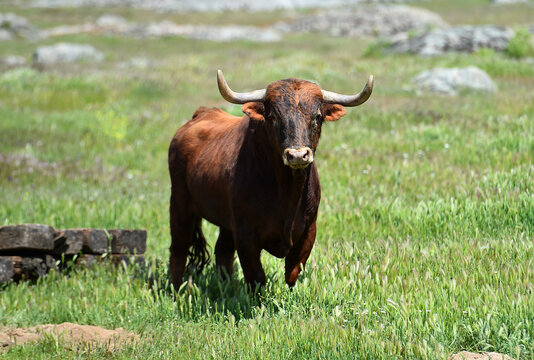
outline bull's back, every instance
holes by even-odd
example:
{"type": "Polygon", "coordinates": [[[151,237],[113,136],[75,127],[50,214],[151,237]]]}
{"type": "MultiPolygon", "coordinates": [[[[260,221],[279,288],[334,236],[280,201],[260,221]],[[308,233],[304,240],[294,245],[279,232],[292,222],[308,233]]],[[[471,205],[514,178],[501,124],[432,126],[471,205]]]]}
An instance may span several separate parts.
{"type": "Polygon", "coordinates": [[[192,119],[179,129],[171,142],[169,153],[169,165],[174,194],[175,187],[185,187],[191,209],[196,215],[202,217],[215,224],[229,230],[231,213],[230,204],[230,190],[233,173],[238,153],[243,141],[244,129],[243,118],[230,115],[219,109],[198,108],[192,119]]]}

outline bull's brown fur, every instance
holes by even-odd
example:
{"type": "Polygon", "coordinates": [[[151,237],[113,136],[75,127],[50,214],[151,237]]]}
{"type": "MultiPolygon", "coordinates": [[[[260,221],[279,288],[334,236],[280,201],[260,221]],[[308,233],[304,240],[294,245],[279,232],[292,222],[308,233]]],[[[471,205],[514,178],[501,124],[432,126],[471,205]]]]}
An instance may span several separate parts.
{"type": "Polygon", "coordinates": [[[248,103],[243,106],[244,117],[232,116],[219,109],[199,108],[191,120],[178,130],[171,142],[169,150],[169,165],[172,187],[170,206],[170,221],[172,238],[170,264],[175,289],[180,285],[188,257],[192,265],[202,268],[207,258],[205,243],[200,227],[202,217],[221,228],[215,249],[216,264],[228,274],[232,273],[235,250],[238,252],[246,283],[265,283],[265,276],[260,260],[260,254],[263,249],[280,258],[285,257],[285,280],[290,286],[294,285],[302,266],[306,263],[316,237],[316,220],[320,197],[320,184],[315,162],[303,169],[293,169],[282,162],[281,153],[289,146],[308,146],[315,152],[319,139],[322,122],[336,120],[345,114],[345,109],[339,105],[322,104],[322,92],[318,85],[298,79],[287,79],[268,85],[265,103],[248,103]]]}

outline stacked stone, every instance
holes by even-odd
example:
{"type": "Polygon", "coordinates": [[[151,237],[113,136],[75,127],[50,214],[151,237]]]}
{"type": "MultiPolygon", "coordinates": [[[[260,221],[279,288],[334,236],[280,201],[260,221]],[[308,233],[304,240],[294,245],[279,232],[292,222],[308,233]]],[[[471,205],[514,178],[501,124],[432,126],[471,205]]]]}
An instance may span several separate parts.
{"type": "Polygon", "coordinates": [[[119,229],[115,230],[93,229],[69,229],[57,230],[48,225],[32,224],[24,224],[22,225],[12,225],[0,227],[0,283],[25,279],[34,279],[47,274],[49,270],[59,265],[63,261],[76,259],[76,263],[88,266],[104,261],[110,261],[115,264],[134,262],[144,264],[144,255],[146,248],[146,230],[129,230],[119,229]]]}

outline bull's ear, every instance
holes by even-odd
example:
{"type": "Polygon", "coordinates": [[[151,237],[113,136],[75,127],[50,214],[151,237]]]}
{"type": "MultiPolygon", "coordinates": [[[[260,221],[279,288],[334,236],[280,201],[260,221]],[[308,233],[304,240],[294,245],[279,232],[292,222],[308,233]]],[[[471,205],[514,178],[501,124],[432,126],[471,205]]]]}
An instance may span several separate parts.
{"type": "Polygon", "coordinates": [[[323,104],[322,110],[325,122],[326,121],[335,121],[339,119],[346,114],[346,110],[342,105],[336,104],[323,104]]]}
{"type": "Polygon", "coordinates": [[[245,103],[242,107],[242,111],[252,119],[255,120],[259,121],[263,121],[265,120],[264,115],[264,104],[261,102],[247,102],[249,103],[245,103]]]}

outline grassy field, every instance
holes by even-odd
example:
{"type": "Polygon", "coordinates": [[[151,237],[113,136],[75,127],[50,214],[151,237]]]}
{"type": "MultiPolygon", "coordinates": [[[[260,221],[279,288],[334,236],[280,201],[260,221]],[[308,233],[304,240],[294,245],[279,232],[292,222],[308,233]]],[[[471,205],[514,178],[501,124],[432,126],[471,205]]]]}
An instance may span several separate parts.
{"type": "MultiPolygon", "coordinates": [[[[258,44],[244,41],[223,43],[173,38],[144,40],[105,36],[77,35],[39,42],[9,41],[0,45],[0,54],[19,54],[29,58],[36,45],[61,41],[90,43],[105,53],[106,60],[99,64],[82,63],[40,72],[26,68],[0,73],[0,224],[41,223],[58,227],[146,228],[148,232],[148,269],[81,269],[51,274],[45,279],[0,287],[0,325],[14,327],[66,321],[112,328],[123,327],[141,335],[139,344],[114,352],[96,348],[68,349],[53,337],[39,344],[14,347],[1,355],[7,359],[91,358],[250,359],[443,359],[460,350],[503,352],[517,359],[534,359],[534,64],[489,51],[432,58],[398,55],[363,57],[362,53],[371,40],[331,38],[314,35],[290,35],[280,43],[258,44]],[[173,134],[199,106],[219,106],[237,115],[241,108],[224,102],[216,89],[215,72],[221,67],[234,90],[260,88],[281,78],[294,77],[317,80],[326,89],[348,93],[360,90],[370,72],[377,77],[372,99],[337,122],[326,124],[316,157],[323,190],[318,222],[318,238],[306,269],[292,292],[284,284],[283,263],[267,253],[262,256],[269,282],[259,298],[246,294],[240,266],[231,280],[222,281],[211,266],[173,296],[167,275],[169,237],[167,148],[173,134]],[[488,72],[500,88],[496,94],[463,93],[457,98],[415,94],[409,80],[421,71],[440,66],[446,67],[475,65],[488,72]],[[155,65],[147,68],[120,67],[131,57],[146,57],[155,65]]],[[[534,8],[522,5],[503,9],[472,0],[462,8],[443,1],[420,4],[440,13],[450,22],[492,22],[513,26],[525,24],[534,8]]],[[[106,10],[39,10],[8,7],[42,27],[94,18],[106,10]]],[[[270,13],[244,19],[245,24],[268,24],[285,14],[270,13]]],[[[130,19],[166,18],[160,14],[114,9],[130,19]]],[[[204,230],[213,251],[218,229],[205,223],[204,230]]],[[[200,21],[198,16],[168,15],[174,22],[200,21]]],[[[203,21],[220,23],[221,15],[209,14],[203,21]]],[[[227,16],[238,23],[240,13],[227,16]]]]}

